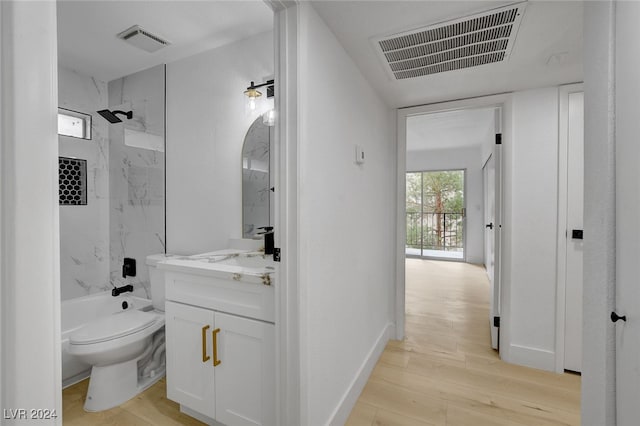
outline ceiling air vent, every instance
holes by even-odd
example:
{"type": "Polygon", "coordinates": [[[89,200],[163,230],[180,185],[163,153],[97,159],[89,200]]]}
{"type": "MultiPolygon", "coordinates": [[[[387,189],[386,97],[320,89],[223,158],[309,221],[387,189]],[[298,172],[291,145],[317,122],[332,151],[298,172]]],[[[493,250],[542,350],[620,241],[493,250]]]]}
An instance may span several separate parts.
{"type": "Polygon", "coordinates": [[[375,43],[384,60],[385,66],[391,77],[398,80],[412,78],[503,61],[507,59],[512,49],[525,8],[526,3],[518,3],[478,14],[382,38],[375,39],[375,43]]]}
{"type": "Polygon", "coordinates": [[[137,25],[135,25],[118,34],[117,37],[134,46],[150,53],[152,53],[170,44],[169,42],[145,30],[137,25]]]}

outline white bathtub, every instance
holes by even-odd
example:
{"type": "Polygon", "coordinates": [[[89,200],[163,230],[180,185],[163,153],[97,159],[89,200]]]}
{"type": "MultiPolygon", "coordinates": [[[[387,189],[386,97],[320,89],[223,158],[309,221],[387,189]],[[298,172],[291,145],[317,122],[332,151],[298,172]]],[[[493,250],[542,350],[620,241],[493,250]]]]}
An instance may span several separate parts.
{"type": "Polygon", "coordinates": [[[127,309],[152,310],[152,301],[150,300],[129,295],[126,293],[114,298],[109,291],[78,298],[62,301],[61,306],[62,317],[61,322],[62,334],[61,338],[62,356],[62,383],[63,389],[90,376],[91,366],[80,361],[75,356],[68,354],[69,337],[75,330],[87,323],[100,317],[114,314],[123,310],[123,302],[126,302],[127,309]]]}

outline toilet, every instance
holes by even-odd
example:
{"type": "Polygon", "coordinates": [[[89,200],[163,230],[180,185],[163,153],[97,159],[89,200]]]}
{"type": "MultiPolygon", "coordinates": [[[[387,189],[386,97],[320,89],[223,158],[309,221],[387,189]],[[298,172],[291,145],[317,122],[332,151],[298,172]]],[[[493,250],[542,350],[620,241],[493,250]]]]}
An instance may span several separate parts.
{"type": "Polygon", "coordinates": [[[164,275],[157,270],[157,263],[173,256],[162,254],[147,256],[146,261],[149,271],[153,310],[148,312],[132,309],[124,310],[115,314],[88,323],[73,333],[69,339],[69,353],[92,366],[89,387],[84,407],[86,411],[92,412],[106,410],[120,405],[146,389],[165,375],[164,317],[165,301],[164,275]]]}

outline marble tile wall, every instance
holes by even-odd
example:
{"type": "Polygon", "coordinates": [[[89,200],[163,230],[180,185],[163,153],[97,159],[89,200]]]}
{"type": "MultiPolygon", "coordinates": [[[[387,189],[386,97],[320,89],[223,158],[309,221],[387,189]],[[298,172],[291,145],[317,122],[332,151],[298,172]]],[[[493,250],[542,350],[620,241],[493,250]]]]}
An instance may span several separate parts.
{"type": "Polygon", "coordinates": [[[92,139],[88,140],[63,136],[59,136],[59,155],[87,160],[87,204],[79,206],[60,206],[60,247],[61,299],[66,300],[109,289],[111,286],[109,282],[110,255],[109,208],[109,146],[107,122],[95,112],[108,106],[108,92],[106,83],[65,68],[60,67],[58,71],[59,83],[59,107],[92,115],[92,139]]]}
{"type": "Polygon", "coordinates": [[[134,284],[134,295],[151,298],[148,270],[145,261],[147,255],[165,252],[165,231],[164,168],[165,164],[164,145],[164,108],[165,66],[160,65],[108,83],[109,107],[133,112],[133,119],[111,126],[109,150],[110,182],[109,188],[110,206],[110,263],[109,274],[112,285],[134,284]],[[122,264],[125,257],[137,259],[137,277],[122,278],[122,264]]]}

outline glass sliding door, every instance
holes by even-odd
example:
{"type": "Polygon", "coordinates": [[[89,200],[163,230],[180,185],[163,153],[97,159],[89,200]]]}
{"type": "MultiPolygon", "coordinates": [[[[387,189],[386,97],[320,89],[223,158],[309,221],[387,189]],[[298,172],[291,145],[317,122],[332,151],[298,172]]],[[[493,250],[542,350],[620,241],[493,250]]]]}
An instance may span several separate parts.
{"type": "Polygon", "coordinates": [[[464,260],[465,224],[464,192],[465,182],[464,170],[451,170],[447,171],[434,171],[410,172],[406,174],[406,255],[439,259],[464,260]]]}

